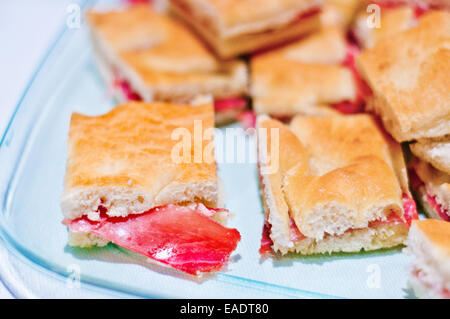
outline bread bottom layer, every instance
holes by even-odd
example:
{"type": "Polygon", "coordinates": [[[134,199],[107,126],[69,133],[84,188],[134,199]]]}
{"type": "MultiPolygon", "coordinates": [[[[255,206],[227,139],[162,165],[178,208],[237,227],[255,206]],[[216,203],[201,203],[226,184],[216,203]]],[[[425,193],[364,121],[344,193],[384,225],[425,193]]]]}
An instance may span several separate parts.
{"type": "Polygon", "coordinates": [[[321,240],[317,240],[310,238],[306,238],[299,241],[295,242],[293,247],[284,249],[280,246],[280,251],[284,254],[290,252],[294,252],[306,255],[345,252],[358,252],[362,250],[369,251],[398,246],[404,243],[408,234],[408,227],[403,224],[383,224],[378,226],[367,228],[350,230],[339,236],[326,236],[321,240]]]}
{"type": "Polygon", "coordinates": [[[88,233],[82,233],[69,231],[69,237],[68,244],[71,246],[84,248],[96,246],[101,247],[106,246],[109,242],[109,241],[105,239],[95,235],[88,233]]]}

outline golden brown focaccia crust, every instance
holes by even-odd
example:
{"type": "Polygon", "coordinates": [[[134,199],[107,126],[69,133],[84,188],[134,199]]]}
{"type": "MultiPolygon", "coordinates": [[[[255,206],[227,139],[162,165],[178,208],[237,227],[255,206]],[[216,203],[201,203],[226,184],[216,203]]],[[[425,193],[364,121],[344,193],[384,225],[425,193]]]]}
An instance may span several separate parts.
{"type": "Polygon", "coordinates": [[[374,96],[368,101],[369,107],[381,116],[384,125],[397,141],[402,142],[422,138],[439,137],[450,133],[450,84],[448,77],[450,70],[450,13],[442,11],[432,11],[421,18],[418,26],[407,31],[380,40],[373,48],[362,53],[357,60],[357,65],[360,72],[372,89],[374,96]]]}
{"type": "Polygon", "coordinates": [[[439,249],[442,254],[448,258],[450,258],[450,223],[448,222],[432,219],[428,219],[426,220],[418,220],[413,222],[413,227],[417,228],[435,248],[439,249]]]}
{"type": "Polygon", "coordinates": [[[251,58],[251,94],[254,100],[254,108],[257,114],[269,114],[279,116],[291,116],[298,113],[315,115],[320,114],[339,114],[327,105],[334,103],[354,99],[356,94],[353,76],[350,70],[339,64],[345,59],[347,48],[344,32],[336,28],[327,28],[305,39],[296,42],[280,49],[257,55],[251,58]]]}
{"type": "Polygon", "coordinates": [[[362,47],[367,49],[373,47],[380,39],[391,36],[395,34],[406,30],[416,25],[417,21],[416,20],[414,9],[408,6],[401,6],[401,7],[389,9],[382,9],[379,23],[379,27],[371,27],[368,22],[372,13],[367,13],[366,8],[358,14],[355,23],[355,28],[354,30],[357,38],[362,47]]]}
{"type": "Polygon", "coordinates": [[[291,176],[286,178],[285,190],[293,213],[294,220],[303,234],[314,236],[314,231],[310,235],[308,229],[304,229],[305,220],[310,219],[321,210],[330,208],[330,203],[336,209],[342,210],[351,221],[349,228],[360,228],[367,227],[369,222],[376,219],[381,215],[388,216],[391,210],[395,210],[398,214],[402,216],[402,191],[393,166],[389,146],[371,116],[363,116],[341,117],[313,118],[297,116],[290,125],[291,129],[303,143],[308,152],[309,169],[306,171],[302,169],[293,171],[291,176]]]}
{"type": "Polygon", "coordinates": [[[418,157],[425,161],[430,163],[436,168],[450,175],[450,135],[439,138],[435,139],[421,139],[414,143],[410,144],[411,151],[418,157]]]}
{"type": "Polygon", "coordinates": [[[208,50],[202,42],[198,40],[184,25],[164,14],[156,12],[151,6],[140,5],[118,11],[102,12],[88,12],[87,17],[89,22],[105,39],[116,52],[126,58],[146,60],[148,67],[156,70],[181,72],[200,71],[206,72],[218,70],[219,65],[214,57],[208,50]]]}

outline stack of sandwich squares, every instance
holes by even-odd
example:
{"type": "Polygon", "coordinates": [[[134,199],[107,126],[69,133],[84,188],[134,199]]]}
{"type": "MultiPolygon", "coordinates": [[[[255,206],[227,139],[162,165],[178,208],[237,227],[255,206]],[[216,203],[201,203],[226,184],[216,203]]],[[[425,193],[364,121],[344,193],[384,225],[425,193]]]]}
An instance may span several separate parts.
{"type": "Polygon", "coordinates": [[[450,211],[450,85],[448,75],[450,71],[450,13],[446,11],[431,11],[422,15],[415,27],[379,40],[374,47],[362,53],[357,60],[357,65],[361,74],[373,91],[373,96],[369,98],[368,107],[380,116],[385,127],[398,142],[410,142],[411,150],[416,157],[411,163],[411,171],[414,189],[419,199],[430,216],[449,221],[450,211]]]}
{"type": "Polygon", "coordinates": [[[214,155],[213,124],[223,124],[248,114],[249,97],[257,117],[256,134],[261,195],[265,217],[260,253],[298,253],[303,255],[376,250],[408,244],[407,252],[413,256],[410,283],[418,296],[450,298],[450,80],[450,12],[435,8],[450,8],[446,1],[268,0],[168,0],[168,10],[159,11],[158,6],[138,4],[112,11],[91,11],[87,13],[96,65],[101,76],[121,104],[106,114],[92,117],[73,113],[69,131],[67,166],[61,205],[70,245],[84,247],[113,243],[148,258],[151,262],[192,275],[218,271],[225,266],[240,240],[239,231],[225,226],[231,214],[226,210],[214,155]],[[177,161],[173,158],[186,150],[174,140],[174,131],[180,128],[187,132],[190,149],[177,161]],[[368,25],[368,4],[377,4],[381,9],[380,28],[368,25]],[[409,186],[429,216],[437,220],[419,220],[409,186]],[[407,166],[400,143],[407,143],[413,155],[407,166]],[[198,132],[211,143],[199,146],[190,138],[198,132]],[[191,158],[198,150],[202,155],[199,161],[191,158]]]}
{"type": "Polygon", "coordinates": [[[218,59],[208,49],[204,43],[200,40],[182,23],[148,5],[134,5],[117,11],[99,12],[91,11],[87,13],[87,19],[91,32],[96,65],[102,77],[120,103],[132,100],[153,101],[166,101],[182,103],[189,102],[199,96],[210,95],[215,99],[216,121],[220,124],[234,119],[246,109],[247,103],[245,96],[248,84],[246,64],[242,60],[233,59],[225,62],[218,59]]]}
{"type": "Polygon", "coordinates": [[[349,49],[345,33],[340,27],[326,27],[320,31],[300,40],[278,49],[265,52],[252,56],[250,61],[251,75],[251,87],[250,92],[253,99],[253,106],[256,114],[267,114],[280,118],[290,118],[296,114],[325,115],[344,113],[354,113],[362,111],[362,97],[357,75],[353,72],[351,63],[348,59],[349,49]]]}

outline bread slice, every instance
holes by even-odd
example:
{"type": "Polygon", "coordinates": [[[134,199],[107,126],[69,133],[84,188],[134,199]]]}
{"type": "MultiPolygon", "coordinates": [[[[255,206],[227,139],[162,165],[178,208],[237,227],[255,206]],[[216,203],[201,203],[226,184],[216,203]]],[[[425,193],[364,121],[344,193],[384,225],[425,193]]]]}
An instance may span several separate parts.
{"type": "Polygon", "coordinates": [[[408,235],[406,253],[412,256],[412,264],[410,278],[410,285],[418,298],[450,298],[450,223],[436,220],[428,219],[413,222],[408,235]]]}
{"type": "Polygon", "coordinates": [[[267,114],[275,116],[291,117],[296,114],[323,115],[340,114],[334,109],[329,105],[347,100],[354,100],[356,96],[356,88],[352,73],[350,69],[342,65],[347,53],[347,45],[344,32],[337,27],[330,27],[303,39],[282,48],[253,56],[251,60],[251,93],[254,109],[257,114],[267,114]]]}
{"type": "Polygon", "coordinates": [[[431,11],[420,18],[418,26],[382,39],[371,49],[365,51],[356,59],[356,64],[361,74],[373,91],[373,96],[368,102],[368,108],[379,114],[385,127],[397,141],[402,142],[416,139],[440,137],[450,133],[450,103],[448,98],[450,91],[450,87],[447,75],[450,71],[450,52],[448,45],[450,38],[450,13],[443,11],[431,11]]]}
{"type": "Polygon", "coordinates": [[[177,103],[187,103],[200,95],[211,95],[215,100],[240,97],[246,94],[248,81],[247,68],[244,62],[239,60],[219,61],[195,35],[181,23],[164,13],[158,12],[149,5],[136,5],[129,8],[115,11],[103,12],[89,11],[86,16],[90,28],[94,54],[94,60],[104,81],[113,91],[115,96],[121,104],[131,99],[148,102],[155,101],[165,101],[177,103]]]}
{"type": "Polygon", "coordinates": [[[436,168],[450,175],[450,135],[439,138],[435,139],[421,139],[414,143],[410,144],[411,151],[418,157],[423,160],[432,164],[436,168]]]}
{"type": "Polygon", "coordinates": [[[259,161],[262,197],[267,222],[270,226],[270,234],[273,244],[272,249],[283,254],[294,251],[305,254],[340,252],[357,252],[362,249],[369,250],[396,246],[403,243],[408,232],[408,223],[412,217],[404,212],[403,203],[404,198],[410,198],[403,156],[399,145],[381,132],[373,118],[368,115],[314,117],[297,115],[288,127],[277,121],[261,115],[257,124],[259,161]]]}
{"type": "Polygon", "coordinates": [[[369,25],[368,20],[373,13],[367,13],[365,7],[357,16],[353,30],[356,37],[360,45],[365,49],[372,48],[380,39],[389,37],[395,34],[409,29],[417,24],[415,13],[413,8],[409,6],[401,6],[399,7],[395,7],[391,9],[382,9],[379,23],[380,23],[379,27],[373,27],[369,25]]]}
{"type": "Polygon", "coordinates": [[[260,0],[256,6],[254,1],[248,0],[230,0],[226,1],[214,0],[170,0],[171,10],[195,30],[221,58],[231,58],[243,54],[251,53],[265,48],[269,48],[282,43],[293,40],[316,30],[320,27],[320,20],[319,9],[322,1],[314,0],[284,0],[280,1],[260,0]]]}
{"type": "Polygon", "coordinates": [[[435,168],[430,164],[417,158],[414,158],[409,165],[420,180],[415,186],[415,190],[416,196],[421,203],[427,214],[432,218],[450,220],[450,175],[435,168]]]}
{"type": "MultiPolygon", "coordinates": [[[[189,150],[188,157],[181,162],[174,156],[179,140],[171,138],[177,128],[182,128],[184,132],[194,135],[194,120],[200,127],[200,134],[212,130],[214,124],[212,104],[193,107],[194,106],[163,103],[155,103],[149,104],[137,102],[119,106],[108,113],[100,116],[92,117],[74,113],[71,120],[69,135],[67,164],[61,206],[65,218],[74,219],[85,215],[92,220],[99,220],[99,206],[105,208],[107,216],[116,217],[142,213],[154,207],[168,204],[200,202],[212,207],[221,206],[215,161],[212,154],[204,153],[205,159],[209,158],[210,162],[195,162],[189,150]]],[[[203,149],[210,144],[203,142],[203,149]]]]}

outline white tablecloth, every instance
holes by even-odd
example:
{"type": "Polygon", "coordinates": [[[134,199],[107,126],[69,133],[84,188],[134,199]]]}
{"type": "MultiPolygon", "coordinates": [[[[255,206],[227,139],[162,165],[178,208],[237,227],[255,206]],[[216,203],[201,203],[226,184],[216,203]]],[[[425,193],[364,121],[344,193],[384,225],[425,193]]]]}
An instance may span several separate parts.
{"type": "MultiPolygon", "coordinates": [[[[2,0],[0,4],[0,41],[1,45],[0,56],[0,136],[2,136],[13,110],[36,67],[59,31],[67,19],[67,6],[77,1],[59,0],[42,0],[38,1],[28,0],[2,0]]],[[[39,273],[13,261],[13,272],[10,277],[26,284],[25,288],[33,292],[33,296],[41,297],[70,298],[112,297],[105,293],[82,288],[69,289],[65,283],[39,273]]],[[[17,291],[9,291],[6,284],[0,281],[0,298],[13,298],[17,291]]],[[[0,261],[11,260],[6,254],[5,248],[0,247],[0,261]]],[[[22,291],[22,296],[27,293],[22,291]]]]}

